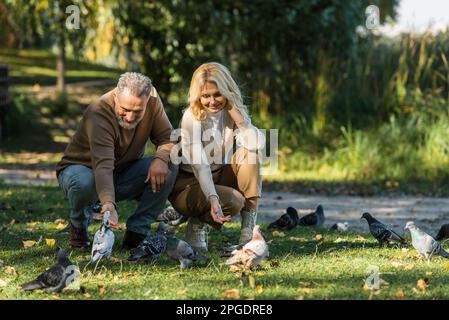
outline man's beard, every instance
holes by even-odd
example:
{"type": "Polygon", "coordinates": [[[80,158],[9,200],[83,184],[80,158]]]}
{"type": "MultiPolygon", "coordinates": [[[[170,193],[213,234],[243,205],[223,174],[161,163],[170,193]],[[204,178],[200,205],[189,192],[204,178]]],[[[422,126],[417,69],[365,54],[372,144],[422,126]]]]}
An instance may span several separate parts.
{"type": "Polygon", "coordinates": [[[131,130],[133,129],[140,123],[141,119],[132,123],[129,123],[125,122],[123,118],[117,115],[116,116],[116,117],[118,121],[119,126],[127,130],[131,130]]]}

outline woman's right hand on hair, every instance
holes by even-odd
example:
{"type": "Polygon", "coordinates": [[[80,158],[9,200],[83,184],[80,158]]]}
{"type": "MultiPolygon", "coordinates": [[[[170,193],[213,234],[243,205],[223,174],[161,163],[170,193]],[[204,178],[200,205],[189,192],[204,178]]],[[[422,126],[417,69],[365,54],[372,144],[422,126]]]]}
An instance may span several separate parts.
{"type": "Polygon", "coordinates": [[[210,213],[214,221],[220,224],[222,224],[231,220],[231,216],[224,216],[220,205],[218,197],[214,196],[210,196],[209,198],[211,209],[210,213]]]}

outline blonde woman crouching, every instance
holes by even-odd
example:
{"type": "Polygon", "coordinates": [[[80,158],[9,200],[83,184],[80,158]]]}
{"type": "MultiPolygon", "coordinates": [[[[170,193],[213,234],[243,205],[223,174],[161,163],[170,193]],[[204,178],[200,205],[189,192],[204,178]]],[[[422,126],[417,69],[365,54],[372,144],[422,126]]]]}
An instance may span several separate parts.
{"type": "Polygon", "coordinates": [[[197,249],[207,251],[205,222],[217,230],[234,215],[241,214],[241,227],[239,245],[250,241],[257,217],[258,202],[261,195],[262,180],[260,173],[260,163],[257,151],[264,146],[265,140],[260,131],[252,125],[247,109],[243,102],[241,93],[229,70],[221,64],[213,62],[201,65],[194,73],[191,81],[188,98],[189,106],[184,112],[181,124],[183,161],[180,166],[177,181],[169,198],[174,208],[182,214],[189,217],[187,228],[186,241],[197,249]],[[237,146],[236,151],[232,150],[235,141],[237,146]]]}

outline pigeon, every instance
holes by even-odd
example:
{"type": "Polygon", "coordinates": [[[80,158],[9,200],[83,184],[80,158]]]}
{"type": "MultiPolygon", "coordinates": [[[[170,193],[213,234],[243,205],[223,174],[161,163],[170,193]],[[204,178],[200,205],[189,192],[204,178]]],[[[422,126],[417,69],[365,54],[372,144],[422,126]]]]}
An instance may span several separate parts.
{"type": "Polygon", "coordinates": [[[180,262],[180,268],[185,269],[189,267],[193,261],[204,260],[208,258],[200,254],[191,246],[185,241],[174,236],[169,236],[167,239],[167,245],[166,252],[168,256],[180,262]]]}
{"type": "Polygon", "coordinates": [[[298,223],[299,225],[304,226],[309,226],[320,227],[324,224],[325,220],[325,217],[323,208],[320,204],[318,206],[315,211],[315,212],[308,214],[300,219],[298,223]]]}
{"type": "Polygon", "coordinates": [[[62,249],[59,249],[58,256],[58,263],[47,269],[34,280],[25,284],[21,285],[21,289],[26,291],[37,290],[41,290],[60,292],[73,281],[76,274],[77,268],[71,262],[68,257],[66,250],[62,249]]]}
{"type": "Polygon", "coordinates": [[[339,222],[337,223],[336,223],[329,229],[334,230],[336,230],[341,232],[345,232],[349,230],[349,223],[347,222],[342,222],[344,223],[339,222]]]}
{"type": "Polygon", "coordinates": [[[288,207],[286,210],[286,213],[282,215],[279,219],[272,223],[268,226],[268,229],[276,228],[277,229],[286,230],[290,230],[297,226],[298,222],[299,219],[297,210],[292,207],[288,207]]]}
{"type": "Polygon", "coordinates": [[[397,242],[407,244],[406,240],[403,238],[390,228],[385,225],[377,220],[376,220],[370,213],[366,212],[362,215],[361,219],[366,219],[368,223],[370,232],[378,241],[381,247],[385,242],[390,243],[397,242]]]}
{"type": "Polygon", "coordinates": [[[175,210],[172,206],[167,206],[162,213],[160,213],[156,220],[157,221],[163,222],[167,224],[172,226],[176,226],[180,225],[188,220],[188,217],[181,214],[175,210]]]}
{"type": "Polygon", "coordinates": [[[435,240],[441,241],[442,240],[449,238],[449,224],[445,224],[443,225],[442,225],[438,233],[435,237],[435,240]]]}
{"type": "Polygon", "coordinates": [[[145,258],[149,258],[153,264],[162,253],[166,251],[168,237],[171,235],[169,231],[165,229],[164,223],[160,222],[157,230],[153,233],[150,231],[143,241],[139,244],[137,248],[131,250],[131,254],[128,258],[128,261],[135,262],[145,258]]]}
{"type": "Polygon", "coordinates": [[[227,259],[226,264],[229,265],[235,265],[241,263],[246,267],[249,264],[250,267],[256,267],[261,263],[263,259],[269,256],[269,252],[268,245],[265,240],[260,230],[260,226],[256,225],[253,230],[253,233],[251,241],[245,244],[242,248],[238,250],[234,250],[231,257],[227,259]]]}
{"type": "Polygon", "coordinates": [[[410,221],[406,223],[405,229],[409,230],[411,234],[412,242],[413,247],[425,258],[429,261],[431,260],[432,256],[436,255],[444,257],[449,259],[449,253],[445,251],[442,247],[440,243],[439,243],[433,238],[415,226],[414,222],[410,221]]]}
{"type": "Polygon", "coordinates": [[[105,257],[109,258],[112,254],[112,250],[115,239],[114,233],[111,229],[110,224],[110,212],[106,211],[103,216],[103,222],[100,227],[100,228],[95,234],[93,243],[92,247],[91,262],[95,263],[101,259],[101,258],[105,257]]]}

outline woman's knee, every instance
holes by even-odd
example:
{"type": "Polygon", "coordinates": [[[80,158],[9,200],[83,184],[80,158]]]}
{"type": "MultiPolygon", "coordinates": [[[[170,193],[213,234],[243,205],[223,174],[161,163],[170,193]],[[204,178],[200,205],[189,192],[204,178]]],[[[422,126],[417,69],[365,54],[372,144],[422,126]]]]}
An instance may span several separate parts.
{"type": "Polygon", "coordinates": [[[222,209],[224,214],[227,215],[235,215],[239,214],[242,209],[243,208],[245,203],[245,199],[243,195],[238,191],[234,189],[228,188],[232,190],[228,190],[225,192],[223,192],[219,195],[222,209]]]}

